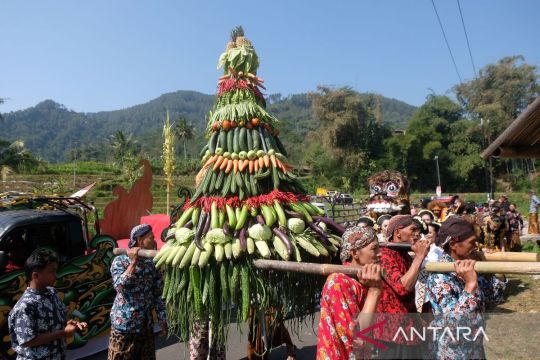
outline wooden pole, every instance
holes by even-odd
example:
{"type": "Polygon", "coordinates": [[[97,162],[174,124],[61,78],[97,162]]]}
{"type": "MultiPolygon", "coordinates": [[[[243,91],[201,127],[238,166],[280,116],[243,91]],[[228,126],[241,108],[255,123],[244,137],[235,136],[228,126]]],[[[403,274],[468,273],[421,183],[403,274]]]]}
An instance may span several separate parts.
{"type": "Polygon", "coordinates": [[[357,267],[340,265],[311,263],[298,262],[274,260],[257,259],[252,262],[254,266],[259,269],[283,271],[288,271],[297,272],[327,276],[333,273],[340,273],[355,277],[360,269],[361,268],[357,267]]]}
{"type": "Polygon", "coordinates": [[[540,262],[540,254],[535,253],[517,252],[505,252],[487,253],[481,252],[480,256],[483,260],[485,257],[485,261],[494,261],[517,262],[540,262]]]}
{"type": "MultiPolygon", "coordinates": [[[[500,261],[494,262],[484,262],[480,261],[475,263],[475,270],[479,273],[488,273],[493,274],[497,273],[504,274],[523,274],[521,275],[530,274],[540,274],[540,263],[536,262],[504,262],[500,261]]],[[[454,267],[454,263],[448,262],[428,262],[425,269],[429,272],[446,273],[455,271],[454,267]]]]}
{"type": "MultiPolygon", "coordinates": [[[[138,253],[138,255],[142,257],[153,258],[157,255],[158,251],[156,250],[152,250],[140,249],[138,253]]],[[[116,255],[120,255],[127,254],[128,249],[126,248],[114,248],[113,250],[113,254],[116,255]]]]}
{"type": "MultiPolygon", "coordinates": [[[[499,252],[489,253],[481,251],[476,251],[481,261],[493,261],[516,262],[533,262],[540,261],[540,254],[535,253],[521,252],[499,252]]],[[[396,250],[411,251],[411,244],[405,243],[380,243],[379,245],[382,247],[387,247],[391,249],[396,250]]],[[[414,252],[409,254],[414,257],[414,252]]]]}
{"type": "MultiPolygon", "coordinates": [[[[253,264],[256,268],[269,270],[284,271],[290,271],[327,276],[332,273],[341,273],[352,276],[356,276],[360,268],[356,267],[340,265],[297,262],[276,260],[257,259],[253,260],[253,264]]],[[[521,275],[534,274],[540,274],[540,262],[506,262],[500,261],[486,262],[478,261],[475,266],[475,270],[480,273],[523,274],[521,275]]],[[[426,271],[444,273],[455,271],[453,263],[447,262],[428,262],[426,265],[426,271]]],[[[138,254],[142,257],[154,258],[159,251],[141,249],[138,254]]],[[[116,248],[112,250],[114,255],[126,254],[128,249],[122,248],[116,248]]]]}

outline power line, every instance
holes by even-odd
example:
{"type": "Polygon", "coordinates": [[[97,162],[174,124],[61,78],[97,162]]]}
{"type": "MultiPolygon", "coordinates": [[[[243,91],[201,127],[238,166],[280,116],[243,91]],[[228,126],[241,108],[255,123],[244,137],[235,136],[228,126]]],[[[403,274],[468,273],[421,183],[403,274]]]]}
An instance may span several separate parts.
{"type": "Polygon", "coordinates": [[[468,49],[473,69],[474,75],[475,78],[477,73],[476,71],[476,68],[473,59],[472,52],[470,46],[469,40],[466,28],[464,21],[460,4],[460,0],[456,0],[458,6],[462,24],[466,39],[468,49]]]}
{"type": "Polygon", "coordinates": [[[460,74],[456,63],[452,52],[447,38],[444,29],[440,18],[435,5],[434,0],[431,0],[434,10],[440,26],[441,30],[443,34],[444,38],[446,44],[452,60],[454,67],[459,79],[460,83],[462,83],[462,79],[460,74]]]}

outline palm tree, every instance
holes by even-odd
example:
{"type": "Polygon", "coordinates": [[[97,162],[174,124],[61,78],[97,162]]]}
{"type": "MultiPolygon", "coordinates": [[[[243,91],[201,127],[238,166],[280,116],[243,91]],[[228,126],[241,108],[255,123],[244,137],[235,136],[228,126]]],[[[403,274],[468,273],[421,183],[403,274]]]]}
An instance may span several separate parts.
{"type": "Polygon", "coordinates": [[[184,159],[187,159],[186,144],[186,140],[192,139],[194,136],[194,128],[185,118],[181,117],[178,120],[177,124],[175,126],[175,132],[179,139],[183,141],[183,145],[184,159]]]}
{"type": "Polygon", "coordinates": [[[135,142],[132,138],[132,134],[126,137],[124,133],[120,130],[110,137],[110,142],[113,152],[113,158],[116,165],[122,167],[126,159],[129,155],[133,155],[135,144],[135,142]]]}

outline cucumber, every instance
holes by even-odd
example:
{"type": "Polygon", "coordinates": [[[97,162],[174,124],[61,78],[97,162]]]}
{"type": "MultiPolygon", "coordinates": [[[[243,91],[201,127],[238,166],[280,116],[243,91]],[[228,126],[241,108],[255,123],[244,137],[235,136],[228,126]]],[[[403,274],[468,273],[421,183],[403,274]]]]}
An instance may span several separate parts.
{"type": "Polygon", "coordinates": [[[248,151],[251,150],[253,150],[253,142],[252,133],[252,129],[246,129],[246,136],[248,151]]]}
{"type": "Polygon", "coordinates": [[[246,151],[250,150],[248,147],[247,142],[247,138],[246,140],[247,134],[245,126],[239,129],[239,146],[241,151],[246,151]]]}
{"type": "MultiPolygon", "coordinates": [[[[224,152],[228,151],[227,144],[227,134],[222,130],[220,130],[219,141],[219,147],[223,148],[224,152]]],[[[212,153],[214,153],[213,151],[212,153]]]]}
{"type": "Polygon", "coordinates": [[[209,147],[209,143],[207,143],[202,149],[199,154],[199,157],[203,157],[205,154],[207,149],[208,151],[209,147]]]}
{"type": "Polygon", "coordinates": [[[216,182],[214,186],[215,191],[216,190],[219,190],[221,187],[222,186],[225,173],[225,171],[220,171],[218,176],[217,177],[216,182]]]}
{"type": "Polygon", "coordinates": [[[259,133],[257,129],[251,129],[252,133],[253,150],[255,150],[256,151],[261,149],[260,144],[260,140],[259,133]]]}
{"type": "Polygon", "coordinates": [[[229,152],[232,152],[234,147],[233,146],[233,131],[231,130],[229,130],[227,134],[227,148],[229,152]]]}
{"type": "Polygon", "coordinates": [[[233,149],[235,153],[239,153],[240,152],[239,139],[239,131],[238,127],[234,129],[233,136],[233,149]]]}
{"type": "Polygon", "coordinates": [[[215,152],[217,142],[218,138],[218,132],[214,132],[212,135],[208,144],[210,146],[208,146],[211,153],[212,154],[216,153],[215,152]]]}

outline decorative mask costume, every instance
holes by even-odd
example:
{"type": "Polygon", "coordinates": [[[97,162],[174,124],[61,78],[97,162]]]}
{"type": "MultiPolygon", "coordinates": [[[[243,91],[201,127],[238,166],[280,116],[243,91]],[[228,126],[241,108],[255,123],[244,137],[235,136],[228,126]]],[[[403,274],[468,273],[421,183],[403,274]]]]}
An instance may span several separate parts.
{"type": "Polygon", "coordinates": [[[397,171],[389,170],[385,170],[372,175],[368,180],[370,195],[367,207],[369,213],[371,217],[376,219],[383,214],[389,214],[393,215],[400,214],[410,214],[409,189],[409,183],[406,177],[397,171]]]}

